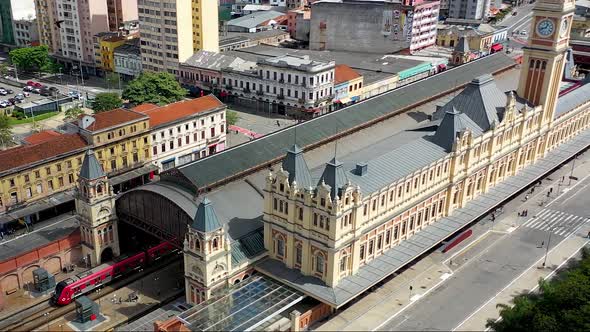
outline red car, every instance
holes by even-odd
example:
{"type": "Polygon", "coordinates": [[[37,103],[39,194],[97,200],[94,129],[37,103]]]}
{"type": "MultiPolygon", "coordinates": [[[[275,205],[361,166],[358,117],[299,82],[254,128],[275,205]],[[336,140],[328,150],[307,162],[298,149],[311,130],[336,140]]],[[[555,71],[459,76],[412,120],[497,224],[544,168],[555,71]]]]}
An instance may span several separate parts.
{"type": "Polygon", "coordinates": [[[44,85],[38,82],[31,81],[27,81],[27,86],[31,86],[35,88],[42,88],[43,86],[44,85]]]}
{"type": "Polygon", "coordinates": [[[27,86],[34,86],[35,82],[33,81],[27,81],[27,86]]]}

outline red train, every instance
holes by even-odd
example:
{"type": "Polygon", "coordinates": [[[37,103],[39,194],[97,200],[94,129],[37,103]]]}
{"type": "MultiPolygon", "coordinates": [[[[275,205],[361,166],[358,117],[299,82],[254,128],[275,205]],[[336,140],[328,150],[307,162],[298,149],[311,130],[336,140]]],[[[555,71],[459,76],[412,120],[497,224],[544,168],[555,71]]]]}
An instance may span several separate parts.
{"type": "Polygon", "coordinates": [[[142,267],[147,265],[172,252],[177,250],[170,242],[164,242],[145,251],[124,259],[118,262],[114,262],[106,263],[67,279],[57,283],[52,299],[54,304],[61,305],[66,305],[72,302],[74,298],[87,293],[110,282],[114,279],[137,270],[142,267]]]}

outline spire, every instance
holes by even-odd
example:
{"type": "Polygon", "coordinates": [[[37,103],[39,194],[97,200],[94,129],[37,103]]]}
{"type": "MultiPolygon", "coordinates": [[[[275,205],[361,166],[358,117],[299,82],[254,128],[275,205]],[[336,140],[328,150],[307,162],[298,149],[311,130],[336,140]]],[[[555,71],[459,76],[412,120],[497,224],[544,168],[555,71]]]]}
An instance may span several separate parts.
{"type": "Polygon", "coordinates": [[[295,181],[299,187],[303,188],[307,188],[313,184],[312,177],[303,155],[303,150],[295,144],[287,151],[287,154],[283,161],[282,165],[282,169],[289,173],[289,184],[291,184],[295,181]]]}
{"type": "Polygon", "coordinates": [[[210,200],[206,196],[199,205],[192,224],[191,227],[196,230],[200,232],[205,233],[211,232],[221,228],[221,225],[216,214],[212,204],[210,200]]]}
{"type": "Polygon", "coordinates": [[[345,172],[343,166],[343,164],[334,157],[331,161],[327,163],[320,179],[317,185],[324,184],[330,186],[330,195],[333,200],[340,195],[340,190],[347,184],[348,180],[345,172]]]}
{"type": "Polygon", "coordinates": [[[461,36],[454,50],[456,52],[462,53],[465,54],[469,53],[470,51],[468,43],[465,37],[463,36],[462,38],[461,36]]]}
{"type": "Polygon", "coordinates": [[[106,176],[92,149],[89,149],[86,153],[80,171],[79,177],[89,180],[97,179],[106,176]]]}

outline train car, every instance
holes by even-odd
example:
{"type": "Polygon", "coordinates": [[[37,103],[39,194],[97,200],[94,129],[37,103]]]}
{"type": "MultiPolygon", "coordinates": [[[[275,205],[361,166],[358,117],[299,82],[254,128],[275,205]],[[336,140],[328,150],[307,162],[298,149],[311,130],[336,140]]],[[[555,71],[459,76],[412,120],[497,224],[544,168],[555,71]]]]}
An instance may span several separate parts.
{"type": "Polygon", "coordinates": [[[123,275],[133,272],[146,265],[159,259],[164,256],[176,251],[176,249],[171,242],[164,242],[145,251],[112,263],[106,263],[67,279],[57,283],[55,291],[52,298],[53,302],[58,305],[66,305],[72,302],[76,298],[108,283],[114,279],[123,275]]]}
{"type": "Polygon", "coordinates": [[[73,277],[62,281],[57,284],[52,300],[56,305],[67,305],[74,299],[108,283],[119,276],[132,272],[145,265],[146,259],[146,253],[142,252],[120,261],[116,262],[103,264],[92,269],[81,273],[73,277]]]}

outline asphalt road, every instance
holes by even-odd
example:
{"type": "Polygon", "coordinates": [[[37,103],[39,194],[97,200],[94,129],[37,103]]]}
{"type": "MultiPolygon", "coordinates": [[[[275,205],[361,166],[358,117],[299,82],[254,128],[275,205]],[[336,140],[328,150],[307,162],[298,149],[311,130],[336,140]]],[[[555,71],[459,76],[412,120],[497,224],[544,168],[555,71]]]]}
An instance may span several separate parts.
{"type": "MultiPolygon", "coordinates": [[[[0,83],[0,88],[9,89],[13,90],[14,93],[5,95],[5,96],[0,95],[0,100],[7,100],[14,97],[15,95],[20,93],[24,93],[24,91],[19,86],[6,84],[4,83],[0,83]]],[[[29,96],[24,98],[23,103],[29,102],[41,99],[47,98],[49,97],[45,97],[38,95],[40,94],[35,94],[31,92],[29,92],[29,96]]],[[[13,106],[9,106],[8,108],[12,107],[13,106]]]]}
{"type": "Polygon", "coordinates": [[[455,271],[452,277],[421,299],[413,306],[383,326],[380,330],[453,330],[473,312],[508,284],[545,255],[550,236],[550,248],[554,247],[582,225],[588,223],[590,210],[586,197],[590,196],[590,178],[585,178],[582,182],[536,214],[520,220],[521,226],[511,233],[500,238],[492,244],[478,251],[473,248],[466,252],[473,251],[464,264],[455,264],[451,266],[455,271]]]}
{"type": "Polygon", "coordinates": [[[515,15],[511,15],[503,21],[499,25],[508,27],[508,35],[509,39],[508,47],[515,49],[519,49],[526,44],[526,40],[528,39],[528,34],[525,36],[513,35],[514,32],[519,31],[526,30],[530,35],[530,26],[532,18],[532,10],[535,4],[528,4],[523,6],[515,8],[514,12],[518,13],[515,15]]]}

